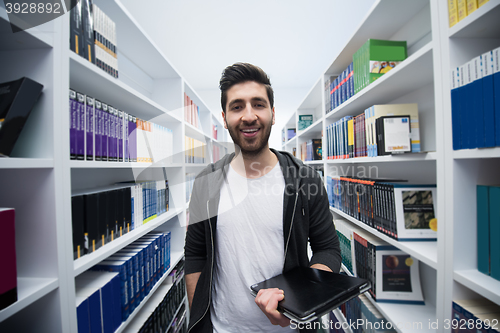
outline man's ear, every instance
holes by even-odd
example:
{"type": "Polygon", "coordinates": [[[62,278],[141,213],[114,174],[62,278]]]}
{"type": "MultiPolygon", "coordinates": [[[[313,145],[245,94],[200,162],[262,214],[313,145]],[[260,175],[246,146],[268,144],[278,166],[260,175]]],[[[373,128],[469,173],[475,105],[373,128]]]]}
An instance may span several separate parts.
{"type": "Polygon", "coordinates": [[[223,124],[225,129],[227,129],[227,126],[225,116],[225,112],[223,111],[220,113],[222,114],[223,124]]]}
{"type": "Polygon", "coordinates": [[[275,123],[275,107],[273,107],[272,112],[272,125],[276,124],[275,123]]]}

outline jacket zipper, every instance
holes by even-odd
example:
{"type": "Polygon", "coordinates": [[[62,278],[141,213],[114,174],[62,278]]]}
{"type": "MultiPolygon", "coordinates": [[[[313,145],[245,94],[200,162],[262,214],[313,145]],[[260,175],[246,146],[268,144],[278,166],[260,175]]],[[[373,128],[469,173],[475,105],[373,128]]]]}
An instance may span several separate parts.
{"type": "Polygon", "coordinates": [[[285,248],[284,259],[283,270],[285,265],[286,260],[286,256],[288,248],[289,242],[291,236],[291,232],[293,224],[295,212],[296,210],[296,206],[298,198],[298,193],[297,191],[296,195],[293,212],[292,215],[291,222],[288,239],[287,240],[285,248]]]}
{"type": "Polygon", "coordinates": [[[207,201],[207,211],[208,221],[210,228],[211,248],[212,259],[210,271],[210,282],[209,295],[209,299],[207,307],[204,313],[200,319],[194,324],[192,326],[188,331],[189,332],[205,317],[210,307],[211,299],[212,280],[213,276],[213,271],[214,251],[213,234],[211,220],[210,221],[209,205],[209,201],[207,201]]]}

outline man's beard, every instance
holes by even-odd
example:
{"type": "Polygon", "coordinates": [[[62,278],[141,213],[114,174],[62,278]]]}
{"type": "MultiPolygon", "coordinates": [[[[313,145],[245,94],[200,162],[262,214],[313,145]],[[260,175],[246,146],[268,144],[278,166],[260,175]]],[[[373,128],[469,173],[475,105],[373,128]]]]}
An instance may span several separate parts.
{"type": "MultiPolygon", "coordinates": [[[[240,149],[241,153],[245,156],[256,156],[267,146],[271,131],[272,127],[272,120],[267,124],[266,124],[260,128],[261,133],[260,139],[258,138],[252,139],[258,142],[252,142],[252,144],[248,144],[246,139],[244,138],[239,129],[232,128],[228,123],[227,128],[232,139],[236,146],[240,149]]],[[[250,126],[254,123],[247,125],[250,126]]]]}

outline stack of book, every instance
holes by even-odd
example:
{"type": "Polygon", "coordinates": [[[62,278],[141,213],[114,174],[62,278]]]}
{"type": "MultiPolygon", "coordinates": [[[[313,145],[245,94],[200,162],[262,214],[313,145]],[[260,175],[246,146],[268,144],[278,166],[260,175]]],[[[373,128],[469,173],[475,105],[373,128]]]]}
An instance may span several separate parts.
{"type": "Polygon", "coordinates": [[[394,41],[370,39],[353,55],[354,81],[354,92],[357,93],[366,87],[384,74],[394,68],[407,58],[407,50],[406,41],[394,41]]]}
{"type": "Polygon", "coordinates": [[[168,180],[158,181],[132,183],[125,183],[113,186],[73,194],[72,199],[73,253],[74,259],[79,259],[82,255],[94,252],[102,246],[127,233],[137,228],[169,210],[169,191],[168,180]]]}
{"type": "Polygon", "coordinates": [[[358,230],[353,233],[355,258],[356,272],[358,277],[368,279],[371,283],[372,287],[369,292],[375,301],[405,303],[424,304],[420,283],[419,274],[419,261],[393,246],[365,232],[358,230]]]}
{"type": "Polygon", "coordinates": [[[452,114],[453,150],[500,146],[500,47],[487,52],[456,68],[451,70],[451,98],[452,114]]]}
{"type": "Polygon", "coordinates": [[[448,0],[449,23],[449,27],[453,26],[460,21],[490,0],[448,0]]]}
{"type": "Polygon", "coordinates": [[[338,77],[332,76],[328,77],[325,82],[325,108],[327,114],[332,111],[350,98],[355,95],[354,86],[354,66],[352,62],[338,77]]]}
{"type": "Polygon", "coordinates": [[[206,163],[206,159],[205,144],[200,141],[187,136],[185,136],[185,163],[206,163]]]}
{"type": "Polygon", "coordinates": [[[500,213],[497,206],[500,204],[500,186],[489,186],[477,185],[477,254],[478,270],[484,274],[488,275],[497,280],[500,280],[500,243],[497,241],[500,236],[500,213]]]}
{"type": "Polygon", "coordinates": [[[90,0],[76,1],[70,12],[70,49],[77,54],[81,56],[116,78],[118,78],[117,43],[116,24],[97,6],[90,0]]]}
{"type": "Polygon", "coordinates": [[[409,151],[416,153],[421,151],[418,105],[414,104],[404,104],[374,105],[368,108],[361,114],[355,117],[349,116],[344,117],[326,127],[326,141],[327,159],[343,159],[361,157],[372,157],[409,151]],[[396,118],[396,116],[405,117],[410,120],[405,129],[409,132],[404,138],[406,144],[391,145],[389,140],[385,140],[385,138],[390,138],[390,127],[384,126],[386,118],[396,118]]]}
{"type": "Polygon", "coordinates": [[[15,230],[15,210],[10,208],[0,208],[0,227],[2,231],[0,234],[0,253],[2,254],[0,257],[0,266],[2,273],[0,276],[0,311],[14,303],[18,300],[17,287],[17,274],[16,253],[15,230]]]}
{"type": "Polygon", "coordinates": [[[169,281],[166,283],[173,284],[161,302],[155,309],[141,327],[137,327],[131,326],[129,329],[142,333],[157,331],[158,332],[184,332],[186,328],[185,322],[186,314],[185,304],[182,304],[186,294],[185,291],[185,284],[183,262],[181,261],[169,275],[169,281]]]}
{"type": "Polygon", "coordinates": [[[499,324],[500,312],[500,306],[484,298],[480,299],[456,300],[452,302],[452,318],[451,322],[452,326],[452,332],[459,332],[465,329],[467,332],[496,333],[500,332],[499,324]]]}
{"type": "Polygon", "coordinates": [[[78,332],[107,332],[112,333],[121,325],[122,319],[122,299],[121,282],[119,273],[87,271],[79,275],[75,280],[75,291],[78,332]]]}
{"type": "Polygon", "coordinates": [[[101,271],[118,273],[120,284],[119,288],[121,315],[121,321],[126,321],[129,316],[162,277],[170,267],[170,232],[165,233],[151,233],[144,236],[106,259],[93,267],[91,271],[101,271]]]}
{"type": "Polygon", "coordinates": [[[331,206],[347,214],[384,234],[397,240],[412,240],[416,239],[427,240],[437,240],[437,220],[436,185],[424,185],[389,182],[381,179],[370,179],[347,177],[331,177],[327,176],[328,193],[331,206]]]}
{"type": "Polygon", "coordinates": [[[320,139],[311,139],[307,141],[306,141],[301,144],[301,157],[302,161],[306,161],[321,160],[322,158],[322,140],[320,139]]]}
{"type": "Polygon", "coordinates": [[[184,120],[188,123],[192,125],[197,128],[201,128],[201,125],[199,120],[200,114],[199,106],[185,93],[184,94],[184,120]]]}

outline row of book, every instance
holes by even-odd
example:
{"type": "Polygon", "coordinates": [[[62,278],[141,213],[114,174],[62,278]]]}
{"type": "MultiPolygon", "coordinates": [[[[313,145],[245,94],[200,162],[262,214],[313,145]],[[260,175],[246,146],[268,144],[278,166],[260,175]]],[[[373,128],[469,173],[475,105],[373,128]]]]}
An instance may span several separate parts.
{"type": "Polygon", "coordinates": [[[9,208],[0,208],[0,227],[2,231],[0,234],[0,253],[2,254],[0,257],[0,267],[2,272],[0,280],[0,311],[14,303],[18,300],[17,285],[17,272],[15,230],[15,209],[9,208]]]}
{"type": "Polygon", "coordinates": [[[452,333],[468,332],[481,333],[496,333],[500,332],[499,320],[500,318],[500,306],[486,299],[482,298],[483,299],[454,300],[452,304],[452,319],[450,323],[452,333]]]}
{"type": "Polygon", "coordinates": [[[185,163],[207,163],[206,154],[206,145],[200,141],[187,136],[185,136],[185,163]]]}
{"type": "Polygon", "coordinates": [[[115,22],[108,17],[99,7],[92,3],[92,0],[72,0],[72,7],[70,15],[70,49],[77,54],[81,56],[116,78],[118,78],[117,41],[116,26],[115,22]]]}
{"type": "Polygon", "coordinates": [[[132,331],[141,333],[158,332],[172,333],[174,332],[179,333],[187,331],[186,318],[186,309],[184,300],[186,295],[185,288],[184,270],[183,267],[184,264],[182,260],[172,271],[169,275],[168,281],[165,282],[172,285],[161,302],[150,315],[140,328],[132,325],[128,328],[132,331]]]}
{"type": "Polygon", "coordinates": [[[407,45],[406,41],[394,41],[384,40],[368,39],[359,50],[354,53],[353,58],[354,94],[356,94],[380,77],[394,68],[407,58],[407,45]]]}
{"type": "Polygon", "coordinates": [[[322,160],[322,140],[320,139],[311,139],[306,141],[301,144],[301,160],[304,161],[322,160]]]}
{"type": "Polygon", "coordinates": [[[109,257],[93,267],[88,271],[81,274],[75,279],[75,286],[78,328],[78,332],[89,332],[85,327],[90,327],[90,332],[114,332],[130,315],[149,293],[170,267],[170,232],[165,233],[151,233],[144,236],[109,257]]]}
{"type": "Polygon", "coordinates": [[[94,252],[102,246],[137,228],[169,210],[169,191],[168,180],[147,182],[125,183],[94,190],[74,193],[72,197],[73,256],[76,260],[86,254],[94,252]]]}
{"type": "Polygon", "coordinates": [[[460,21],[490,0],[448,0],[449,27],[453,26],[460,21]]]}
{"type": "Polygon", "coordinates": [[[348,177],[333,177],[327,176],[327,190],[330,206],[343,212],[363,223],[394,239],[402,241],[419,239],[424,240],[437,240],[437,235],[437,194],[435,185],[408,184],[403,181],[397,182],[393,180],[371,179],[348,177]]]}
{"type": "Polygon", "coordinates": [[[186,122],[192,125],[197,128],[201,128],[200,119],[200,112],[199,107],[185,92],[184,94],[184,118],[186,122]]]}
{"type": "Polygon", "coordinates": [[[500,237],[500,212],[498,208],[500,204],[500,186],[491,186],[477,185],[477,256],[478,270],[482,273],[490,276],[495,279],[500,281],[500,244],[497,239],[500,237]]]}
{"type": "Polygon", "coordinates": [[[337,234],[340,234],[343,241],[344,255],[347,259],[344,265],[348,271],[350,266],[350,274],[369,280],[372,286],[369,292],[373,299],[380,302],[389,302],[423,304],[423,295],[421,289],[419,277],[419,267],[418,260],[389,244],[377,238],[351,223],[341,219],[335,219],[335,223],[337,230],[337,234]]]}
{"type": "Polygon", "coordinates": [[[337,77],[333,76],[328,77],[325,81],[325,108],[327,114],[332,111],[350,98],[355,95],[354,88],[354,67],[352,61],[347,68],[337,77]]]}
{"type": "Polygon", "coordinates": [[[458,67],[451,69],[451,98],[452,116],[453,150],[500,146],[500,47],[487,52],[458,67]]]}
{"type": "Polygon", "coordinates": [[[70,117],[70,158],[78,160],[132,162],[151,162],[164,161],[171,162],[173,153],[173,133],[171,129],[138,118],[115,108],[108,104],[89,96],[70,89],[69,93],[70,117]]]}
{"type": "Polygon", "coordinates": [[[410,104],[398,104],[374,105],[366,109],[362,114],[355,116],[346,116],[326,127],[326,146],[327,154],[326,159],[343,159],[359,157],[374,157],[383,155],[410,152],[421,152],[418,104],[412,103],[410,104]]]}

